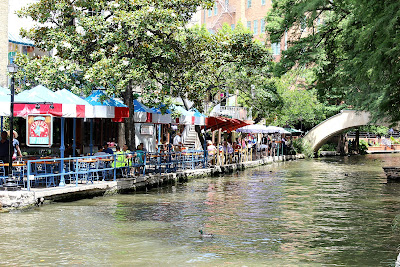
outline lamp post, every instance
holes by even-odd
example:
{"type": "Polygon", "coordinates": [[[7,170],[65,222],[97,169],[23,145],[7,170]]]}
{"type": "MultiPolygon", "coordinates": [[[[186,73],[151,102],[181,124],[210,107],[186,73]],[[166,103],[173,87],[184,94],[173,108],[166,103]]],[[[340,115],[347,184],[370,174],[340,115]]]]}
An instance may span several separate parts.
{"type": "Polygon", "coordinates": [[[14,150],[13,147],[13,121],[14,115],[13,117],[14,107],[14,97],[15,93],[14,89],[15,83],[15,74],[18,70],[19,66],[14,63],[10,63],[7,67],[9,73],[11,73],[11,87],[10,91],[11,95],[10,110],[9,129],[10,127],[9,148],[9,165],[8,176],[8,180],[5,186],[10,187],[14,187],[14,189],[17,185],[13,182],[12,171],[12,158],[14,150]]]}

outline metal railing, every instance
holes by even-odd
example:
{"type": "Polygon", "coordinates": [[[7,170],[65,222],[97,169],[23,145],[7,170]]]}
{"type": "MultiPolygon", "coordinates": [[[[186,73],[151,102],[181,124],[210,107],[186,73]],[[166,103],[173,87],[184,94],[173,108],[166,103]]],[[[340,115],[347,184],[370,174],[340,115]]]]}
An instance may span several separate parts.
{"type": "Polygon", "coordinates": [[[78,185],[110,180],[116,181],[117,177],[131,177],[142,176],[152,173],[157,174],[205,168],[212,165],[220,165],[245,162],[268,156],[267,152],[258,152],[251,148],[221,151],[187,150],[180,152],[167,151],[159,153],[155,152],[135,151],[127,153],[122,152],[118,152],[112,155],[91,156],[62,158],[49,158],[30,160],[19,163],[17,169],[13,170],[13,175],[19,180],[19,185],[25,187],[28,191],[32,188],[49,187],[63,187],[67,185],[79,186],[78,185]]]}

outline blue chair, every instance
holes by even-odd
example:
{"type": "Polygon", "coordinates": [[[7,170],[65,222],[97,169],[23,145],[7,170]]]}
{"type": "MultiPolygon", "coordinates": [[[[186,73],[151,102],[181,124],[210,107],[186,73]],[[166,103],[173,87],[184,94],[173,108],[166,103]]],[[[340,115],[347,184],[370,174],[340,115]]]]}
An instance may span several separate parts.
{"type": "Polygon", "coordinates": [[[4,165],[4,162],[0,160],[0,185],[1,185],[5,184],[6,178],[7,178],[4,165]]]}

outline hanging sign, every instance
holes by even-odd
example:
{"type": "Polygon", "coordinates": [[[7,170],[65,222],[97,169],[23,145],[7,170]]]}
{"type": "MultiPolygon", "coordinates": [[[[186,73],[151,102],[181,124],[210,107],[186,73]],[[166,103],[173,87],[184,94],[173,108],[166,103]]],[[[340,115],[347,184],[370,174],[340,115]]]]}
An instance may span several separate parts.
{"type": "Polygon", "coordinates": [[[153,135],[154,131],[154,126],[152,125],[146,125],[142,124],[140,130],[140,134],[143,135],[153,135]]]}
{"type": "Polygon", "coordinates": [[[27,141],[26,139],[27,146],[48,147],[52,147],[53,124],[52,115],[47,114],[43,114],[39,115],[38,114],[34,115],[27,115],[27,127],[26,125],[27,132],[26,137],[27,135],[27,141]]]}

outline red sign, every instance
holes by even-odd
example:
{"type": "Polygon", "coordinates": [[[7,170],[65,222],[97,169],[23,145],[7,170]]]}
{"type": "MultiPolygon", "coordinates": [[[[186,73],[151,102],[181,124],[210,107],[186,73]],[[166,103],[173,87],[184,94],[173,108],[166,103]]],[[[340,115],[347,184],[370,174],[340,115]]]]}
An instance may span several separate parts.
{"type": "Polygon", "coordinates": [[[30,146],[51,147],[52,143],[52,115],[28,115],[27,122],[27,145],[30,146]]]}

